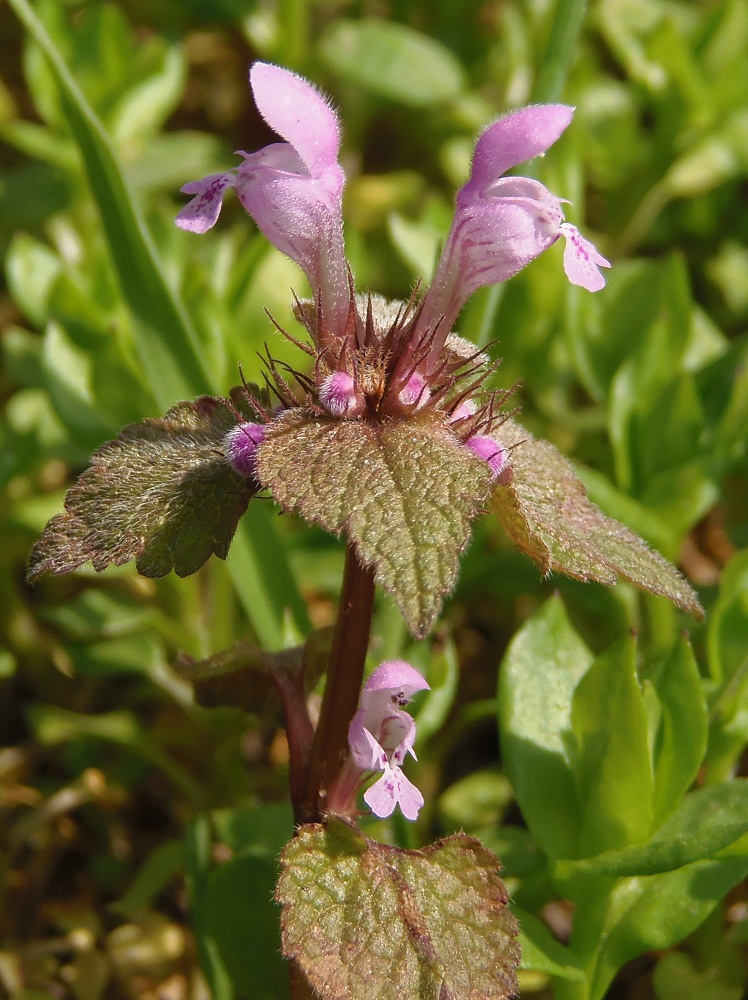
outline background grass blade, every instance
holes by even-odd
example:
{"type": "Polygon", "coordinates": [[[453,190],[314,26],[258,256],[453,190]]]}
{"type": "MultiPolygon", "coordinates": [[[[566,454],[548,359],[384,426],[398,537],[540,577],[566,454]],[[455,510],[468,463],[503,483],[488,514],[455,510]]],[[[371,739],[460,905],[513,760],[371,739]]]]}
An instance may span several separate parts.
{"type": "MultiPolygon", "coordinates": [[[[226,388],[213,385],[188,313],[164,277],[153,242],[126,183],[108,137],[54,43],[26,0],[9,0],[13,10],[48,59],[58,84],[71,130],[80,150],[91,191],[98,208],[123,295],[133,317],[133,338],[146,381],[157,402],[164,410],[178,401],[208,392],[219,393],[226,388]]],[[[268,510],[258,510],[253,517],[255,537],[250,533],[246,519],[240,522],[229,565],[235,588],[260,641],[272,649],[281,645],[281,622],[284,611],[289,608],[301,629],[308,624],[305,606],[294,581],[268,510]]]]}

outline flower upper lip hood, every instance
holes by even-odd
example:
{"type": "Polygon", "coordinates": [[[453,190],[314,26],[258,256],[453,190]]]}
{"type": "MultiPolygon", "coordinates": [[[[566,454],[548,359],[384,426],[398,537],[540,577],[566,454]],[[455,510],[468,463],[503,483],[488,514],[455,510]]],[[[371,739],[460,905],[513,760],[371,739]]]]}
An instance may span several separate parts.
{"type": "Polygon", "coordinates": [[[382,775],[365,793],[364,800],[378,817],[388,817],[398,803],[406,818],[415,820],[424,800],[420,792],[403,773],[402,765],[407,754],[416,756],[413,748],[416,734],[416,724],[412,717],[403,710],[415,693],[430,688],[424,677],[411,664],[401,660],[384,661],[370,677],[362,689],[359,709],[349,725],[349,744],[353,761],[363,771],[383,771],[382,775]]]}
{"type": "Polygon", "coordinates": [[[184,185],[182,191],[196,196],[178,213],[177,224],[183,229],[202,234],[216,223],[225,189],[233,186],[242,204],[270,242],[303,267],[321,311],[323,329],[340,337],[345,329],[350,303],[348,271],[344,253],[342,222],[342,193],[346,177],[338,162],[340,131],[336,113],[310,83],[290,71],[258,61],[250,70],[250,83],[257,106],[268,125],[285,140],[253,153],[240,152],[245,161],[237,168],[184,185]]]}
{"type": "Polygon", "coordinates": [[[365,708],[383,691],[387,692],[387,699],[396,693],[409,701],[415,693],[429,689],[429,685],[419,671],[405,661],[399,660],[383,661],[366,682],[362,691],[361,706],[365,708]]]}

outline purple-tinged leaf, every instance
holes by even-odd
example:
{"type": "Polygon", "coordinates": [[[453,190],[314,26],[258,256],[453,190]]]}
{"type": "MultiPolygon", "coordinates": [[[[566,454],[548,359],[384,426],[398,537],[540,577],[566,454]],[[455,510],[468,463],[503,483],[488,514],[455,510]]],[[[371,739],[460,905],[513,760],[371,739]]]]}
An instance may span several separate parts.
{"type": "Polygon", "coordinates": [[[421,850],[407,851],[373,842],[342,821],[330,819],[327,825],[305,825],[284,850],[276,898],[282,906],[282,945],[285,956],[296,963],[322,1000],[461,1000],[506,1000],[517,993],[516,969],[520,957],[515,920],[507,910],[507,892],[498,874],[499,861],[476,840],[460,833],[421,850]]]}
{"type": "Polygon", "coordinates": [[[149,419],[125,427],[116,439],[103,444],[92,456],[91,464],[65,496],[65,512],[52,519],[31,553],[28,578],[33,579],[44,573],[63,574],[91,561],[97,571],[135,559],[138,571],[144,576],[159,577],[174,569],[180,577],[193,573],[214,553],[224,559],[237,524],[259,484],[234,472],[223,451],[224,436],[238,421],[232,409],[224,401],[207,396],[172,407],[163,419],[149,419]]]}
{"type": "Polygon", "coordinates": [[[557,571],[584,581],[593,580],[610,586],[621,579],[657,595],[665,596],[682,609],[701,619],[703,611],[695,593],[678,570],[631,530],[606,515],[590,501],[570,462],[548,442],[536,440],[516,422],[506,421],[496,433],[496,438],[503,448],[510,449],[511,479],[496,486],[490,508],[496,513],[512,541],[547,573],[557,571]]]}
{"type": "Polygon", "coordinates": [[[287,648],[280,652],[268,652],[243,639],[230,647],[201,660],[196,660],[184,653],[180,653],[174,666],[180,677],[192,687],[196,703],[206,708],[230,707],[267,717],[268,710],[282,723],[282,718],[277,709],[277,685],[274,679],[284,674],[293,683],[303,669],[303,691],[310,692],[324,673],[330,656],[332,628],[324,628],[310,632],[303,646],[287,648]]]}
{"type": "Polygon", "coordinates": [[[489,467],[459,442],[437,414],[424,413],[402,422],[337,421],[297,410],[288,412],[268,425],[266,441],[258,448],[258,477],[284,509],[290,510],[336,534],[344,531],[355,544],[363,562],[376,568],[376,581],[394,596],[413,635],[425,635],[439,611],[444,597],[453,588],[459,567],[459,556],[469,542],[471,521],[489,495],[493,476],[489,467]]]}

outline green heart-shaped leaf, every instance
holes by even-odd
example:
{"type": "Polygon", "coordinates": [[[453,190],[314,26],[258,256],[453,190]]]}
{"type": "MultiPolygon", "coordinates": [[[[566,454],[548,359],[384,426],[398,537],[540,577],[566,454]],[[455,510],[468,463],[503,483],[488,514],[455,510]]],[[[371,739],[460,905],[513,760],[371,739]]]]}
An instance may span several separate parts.
{"type": "Polygon", "coordinates": [[[414,636],[425,635],[439,611],[444,597],[453,588],[459,566],[458,557],[469,541],[471,521],[490,491],[491,471],[455,438],[439,414],[425,414],[403,421],[377,423],[361,420],[341,421],[294,409],[272,422],[265,443],[258,448],[258,476],[282,506],[336,534],[345,531],[356,546],[362,562],[375,567],[377,583],[393,594],[414,636]]]}
{"type": "Polygon", "coordinates": [[[421,850],[407,851],[373,842],[341,820],[331,819],[328,824],[303,826],[284,851],[276,898],[283,907],[281,922],[284,955],[296,962],[322,1000],[471,1000],[504,1000],[517,994],[516,968],[520,960],[516,922],[506,908],[507,892],[498,874],[499,861],[476,840],[460,833],[421,850]]]}

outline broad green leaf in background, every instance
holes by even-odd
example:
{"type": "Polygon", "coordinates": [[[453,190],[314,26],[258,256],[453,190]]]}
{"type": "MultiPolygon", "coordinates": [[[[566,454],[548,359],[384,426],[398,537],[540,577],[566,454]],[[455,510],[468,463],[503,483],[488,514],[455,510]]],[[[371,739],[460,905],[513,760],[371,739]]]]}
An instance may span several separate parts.
{"type": "Polygon", "coordinates": [[[522,910],[513,905],[512,909],[521,928],[518,937],[522,954],[520,968],[544,972],[557,978],[584,981],[585,975],[572,951],[563,945],[553,936],[545,923],[533,914],[522,910]]]}
{"type": "MultiPolygon", "coordinates": [[[[522,879],[521,891],[527,887],[527,880],[536,877],[539,883],[542,879],[543,886],[541,900],[547,900],[548,884],[546,859],[529,831],[524,827],[503,825],[493,827],[480,831],[479,838],[483,844],[500,858],[506,879],[522,879]]],[[[514,900],[512,906],[514,910],[514,900]]]]}
{"type": "MultiPolygon", "coordinates": [[[[650,406],[636,415],[632,429],[635,436],[632,444],[638,451],[636,462],[638,478],[649,486],[665,471],[687,464],[699,451],[699,439],[705,421],[694,378],[690,373],[674,374],[672,379],[653,399],[650,406]]],[[[646,503],[646,490],[643,495],[646,503]]]]}
{"type": "Polygon", "coordinates": [[[614,645],[594,661],[574,692],[571,715],[573,734],[572,766],[577,785],[581,807],[582,827],[580,842],[574,856],[589,856],[610,849],[642,841],[649,832],[653,816],[653,782],[647,735],[647,720],[641,688],[636,675],[635,639],[629,638],[614,645]]]}
{"type": "Polygon", "coordinates": [[[505,776],[498,770],[481,769],[475,770],[448,787],[439,798],[439,815],[444,828],[450,830],[464,829],[474,833],[482,828],[498,826],[504,813],[512,800],[512,791],[505,776]]]}
{"type": "Polygon", "coordinates": [[[719,487],[713,476],[707,471],[703,457],[698,457],[694,460],[673,469],[667,469],[661,474],[652,479],[642,497],[643,504],[652,510],[669,525],[676,535],[680,544],[693,527],[714,508],[718,501],[720,493],[719,487]]]}
{"type": "Polygon", "coordinates": [[[663,874],[622,880],[613,891],[604,928],[600,936],[589,1000],[602,1000],[614,975],[626,962],[647,951],[669,948],[680,941],[702,923],[724,895],[748,873],[748,856],[743,852],[717,860],[702,860],[663,874]]]}
{"type": "Polygon", "coordinates": [[[154,53],[150,72],[128,89],[117,102],[110,117],[110,129],[113,140],[118,146],[131,142],[143,142],[144,136],[151,131],[155,132],[178,106],[186,80],[186,63],[182,49],[174,45],[165,45],[154,53]]]}
{"type": "Polygon", "coordinates": [[[647,843],[627,846],[577,861],[557,862],[556,873],[568,879],[577,874],[618,875],[652,875],[677,869],[697,861],[711,857],[743,837],[748,829],[748,781],[740,780],[697,790],[684,797],[678,808],[647,843]]]}
{"type": "MultiPolygon", "coordinates": [[[[614,387],[614,376],[630,358],[643,350],[650,365],[649,371],[643,364],[637,366],[643,382],[638,389],[649,398],[652,385],[660,386],[677,372],[688,335],[692,302],[684,262],[675,254],[662,261],[618,261],[610,274],[604,296],[589,303],[572,300],[577,309],[565,325],[566,334],[571,340],[578,376],[596,398],[607,400],[614,387]],[[665,318],[655,340],[651,331],[665,318]],[[646,351],[641,345],[651,340],[646,351]]],[[[612,419],[614,430],[628,414],[628,410],[612,419]]],[[[629,408],[637,404],[635,395],[624,400],[629,408]]]]}
{"type": "Polygon", "coordinates": [[[238,854],[209,871],[205,893],[204,933],[212,940],[238,995],[256,1000],[279,1000],[287,992],[288,968],[280,953],[279,908],[273,901],[273,892],[278,873],[278,865],[275,855],[250,852],[238,854]]]}
{"type": "Polygon", "coordinates": [[[418,851],[405,851],[374,842],[343,822],[331,819],[326,827],[311,824],[302,828],[284,851],[276,897],[283,907],[282,935],[284,955],[297,963],[322,1000],[358,1000],[363,995],[375,1000],[436,1000],[448,996],[503,1000],[516,995],[516,967],[519,961],[516,923],[507,908],[507,893],[498,875],[498,860],[472,838],[458,834],[418,851]]]}
{"type": "Polygon", "coordinates": [[[223,809],[210,815],[218,843],[226,845],[233,854],[228,860],[212,864],[204,874],[205,884],[199,920],[204,932],[213,943],[238,996],[261,1000],[281,1000],[288,995],[288,968],[282,957],[279,925],[280,909],[272,898],[278,876],[278,857],[293,828],[293,817],[290,806],[285,803],[266,804],[223,809]]]}
{"type": "Polygon", "coordinates": [[[681,1000],[697,996],[699,1000],[743,1000],[745,995],[742,971],[742,956],[738,947],[734,946],[732,960],[723,964],[723,956],[719,955],[704,968],[704,961],[696,961],[688,955],[678,951],[668,953],[659,960],[653,972],[652,983],[657,1000],[681,1000]]]}
{"type": "Polygon", "coordinates": [[[62,261],[47,245],[26,233],[20,232],[14,236],[8,248],[5,263],[5,271],[8,287],[14,299],[24,314],[38,326],[42,325],[47,317],[46,303],[52,287],[62,268],[62,261]]]}
{"type": "Polygon", "coordinates": [[[723,571],[719,595],[709,620],[707,636],[708,663],[711,682],[709,698],[711,723],[707,756],[707,778],[711,783],[729,779],[748,738],[748,551],[743,550],[733,557],[723,571]]]}
{"type": "Polygon", "coordinates": [[[422,280],[426,283],[430,282],[444,236],[444,232],[427,222],[416,222],[407,218],[399,213],[393,212],[388,221],[389,234],[395,248],[412,273],[414,280],[422,280]]]}
{"type": "Polygon", "coordinates": [[[654,747],[655,827],[667,817],[696,778],[706,750],[708,724],[707,709],[702,680],[688,638],[681,636],[653,679],[660,708],[660,719],[654,747]]]}
{"type": "MultiPolygon", "coordinates": [[[[44,53],[52,69],[74,135],[80,148],[91,188],[99,210],[124,297],[133,315],[133,337],[150,389],[164,409],[181,400],[194,397],[212,387],[197,337],[185,311],[166,281],[148,230],[129,192],[107,136],[53,42],[26,0],[9,0],[14,11],[44,53]]],[[[276,649],[281,643],[281,621],[284,609],[289,608],[302,626],[308,621],[305,606],[293,580],[268,510],[261,508],[253,514],[253,531],[244,520],[240,527],[228,566],[245,610],[262,641],[276,649]]]]}
{"type": "Polygon", "coordinates": [[[280,951],[279,907],[273,902],[273,894],[278,875],[278,856],[294,826],[290,806],[283,804],[264,804],[260,806],[243,806],[213,812],[210,817],[217,841],[231,851],[231,857],[224,861],[207,863],[198,874],[202,881],[202,893],[196,904],[200,911],[195,915],[205,937],[211,942],[216,959],[225,970],[237,995],[258,1000],[278,1000],[288,993],[288,970],[280,951]]]}
{"type": "Polygon", "coordinates": [[[70,429],[75,439],[88,448],[92,448],[104,438],[113,434],[117,430],[106,411],[102,411],[95,403],[93,385],[93,367],[91,354],[76,347],[67,334],[57,323],[51,322],[45,330],[41,355],[42,368],[51,401],[65,426],[70,429]]]}
{"type": "Polygon", "coordinates": [[[719,596],[709,617],[707,637],[709,672],[718,692],[735,680],[737,675],[748,670],[748,550],[736,554],[725,567],[721,578],[719,596]]]}
{"type": "Polygon", "coordinates": [[[211,813],[211,821],[218,840],[236,853],[252,851],[277,857],[287,843],[289,834],[293,827],[293,814],[289,803],[263,803],[262,804],[244,805],[218,810],[211,813]]]}
{"type": "Polygon", "coordinates": [[[229,974],[223,961],[209,922],[207,903],[210,873],[212,869],[212,839],[209,815],[199,815],[185,830],[186,886],[189,898],[197,950],[201,967],[209,986],[212,1000],[233,1000],[236,994],[229,974]]]}
{"type": "Polygon", "coordinates": [[[377,95],[414,107],[424,107],[445,102],[459,95],[464,86],[464,73],[459,62],[450,51],[435,39],[396,22],[374,19],[358,21],[339,19],[328,28],[320,40],[320,53],[327,66],[345,79],[356,84],[377,95]]]}
{"type": "Polygon", "coordinates": [[[561,598],[554,596],[526,622],[510,643],[499,671],[499,721],[504,767],[528,827],[547,855],[552,858],[574,857],[579,850],[580,826],[580,809],[569,756],[569,740],[571,733],[571,708],[574,689],[592,661],[592,655],[569,622],[561,598]]]}
{"type": "MultiPolygon", "coordinates": [[[[699,389],[702,399],[708,431],[708,452],[717,472],[735,467],[744,458],[748,444],[744,430],[748,422],[748,346],[744,340],[737,340],[730,347],[699,372],[699,389]]],[[[740,286],[748,284],[741,279],[740,286]]]]}

